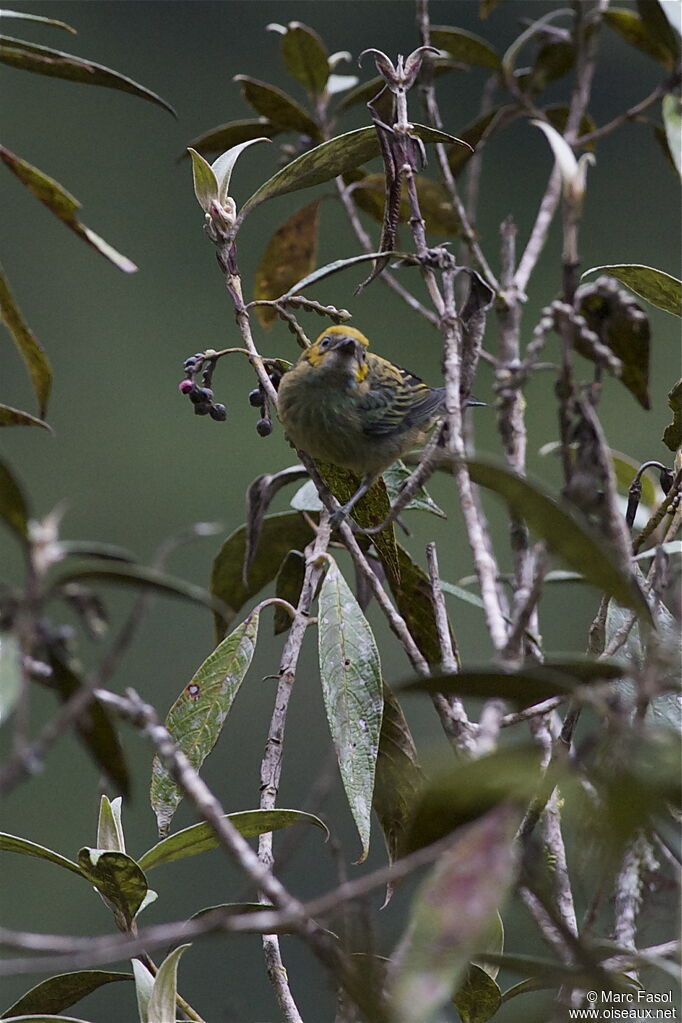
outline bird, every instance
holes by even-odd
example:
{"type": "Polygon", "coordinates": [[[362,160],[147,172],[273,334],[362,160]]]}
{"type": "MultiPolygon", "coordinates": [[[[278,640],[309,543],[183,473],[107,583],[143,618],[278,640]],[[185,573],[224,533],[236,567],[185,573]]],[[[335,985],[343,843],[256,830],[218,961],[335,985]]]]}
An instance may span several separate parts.
{"type": "Polygon", "coordinates": [[[430,387],[413,373],[368,350],[370,341],[357,328],[336,324],[323,331],[311,346],[304,350],[295,364],[282,376],[278,391],[278,415],[290,442],[311,456],[351,471],[361,477],[360,485],[348,501],[331,516],[331,525],[336,528],[388,467],[414,446],[424,442],[428,433],[445,411],[445,387],[430,387]]]}

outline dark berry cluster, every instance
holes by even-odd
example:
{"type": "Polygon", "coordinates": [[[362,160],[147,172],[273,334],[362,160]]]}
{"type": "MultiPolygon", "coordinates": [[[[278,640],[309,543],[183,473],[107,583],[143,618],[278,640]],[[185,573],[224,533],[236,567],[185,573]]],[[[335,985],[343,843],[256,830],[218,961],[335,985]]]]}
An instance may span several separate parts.
{"type": "Polygon", "coordinates": [[[202,378],[203,386],[199,386],[194,378],[206,360],[204,353],[199,353],[186,359],[183,365],[186,373],[186,378],[180,382],[179,387],[180,392],[188,396],[193,406],[195,415],[208,415],[216,421],[225,421],[227,416],[226,406],[222,404],[214,402],[214,394],[210,385],[214,363],[209,361],[202,378]]]}
{"type": "Polygon", "coordinates": [[[256,430],[261,437],[269,436],[272,432],[273,427],[266,392],[261,384],[249,393],[248,399],[251,406],[260,409],[261,413],[261,417],[256,424],[256,430]]]}

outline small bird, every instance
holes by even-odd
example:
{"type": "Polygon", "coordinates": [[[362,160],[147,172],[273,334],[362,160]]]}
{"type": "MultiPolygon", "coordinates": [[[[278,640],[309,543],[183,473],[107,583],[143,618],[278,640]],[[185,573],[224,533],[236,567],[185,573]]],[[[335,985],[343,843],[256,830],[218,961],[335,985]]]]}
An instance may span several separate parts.
{"type": "Polygon", "coordinates": [[[289,440],[313,457],[352,471],[361,477],[361,484],[349,501],[332,516],[332,525],[337,527],[385,469],[411,448],[424,441],[427,433],[445,411],[445,387],[432,388],[412,373],[369,351],[367,338],[356,328],[341,325],[328,328],[303,352],[294,366],[283,375],[278,390],[278,413],[289,440]]]}

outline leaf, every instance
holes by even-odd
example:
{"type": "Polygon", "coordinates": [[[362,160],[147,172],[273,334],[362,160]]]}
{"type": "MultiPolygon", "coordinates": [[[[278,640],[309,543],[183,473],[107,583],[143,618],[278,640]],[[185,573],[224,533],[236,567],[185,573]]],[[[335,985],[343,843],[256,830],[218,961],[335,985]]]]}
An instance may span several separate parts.
{"type": "MultiPolygon", "coordinates": [[[[619,491],[626,496],[641,464],[629,456],[610,448],[610,455],[619,491]]],[[[648,473],[644,472],[640,477],[642,488],[642,502],[649,508],[653,510],[658,505],[660,498],[658,489],[651,479],[648,473]]]]}
{"type": "Polygon", "coordinates": [[[244,583],[247,587],[251,565],[257,552],[266,513],[279,490],[291,483],[308,476],[307,470],[302,465],[296,465],[272,474],[265,474],[254,479],[247,489],[246,502],[247,535],[242,577],[244,583]]]}
{"type": "Polygon", "coordinates": [[[665,428],[662,440],[671,451],[676,452],[682,445],[682,378],[672,387],[667,397],[668,404],[673,413],[673,421],[665,428]]]}
{"type": "Polygon", "coordinates": [[[52,381],[52,372],[46,353],[26,323],[15,301],[1,266],[0,267],[0,316],[5,323],[28,370],[39,405],[39,413],[41,421],[45,414],[52,381]]]}
{"type": "Polygon", "coordinates": [[[77,34],[77,30],[71,26],[64,22],[57,20],[33,14],[5,9],[0,9],[0,18],[20,19],[49,25],[63,29],[72,34],[77,34]]]}
{"type": "Polygon", "coordinates": [[[287,72],[304,86],[312,96],[318,96],[324,91],[329,75],[328,51],[319,35],[304,24],[295,21],[289,23],[282,38],[281,45],[282,55],[287,72]]]}
{"type": "Polygon", "coordinates": [[[482,699],[502,699],[513,704],[519,709],[524,709],[556,696],[570,695],[578,684],[584,684],[594,681],[621,678],[626,670],[618,661],[592,661],[586,658],[571,660],[549,658],[542,664],[531,663],[518,669],[506,669],[501,666],[463,666],[460,672],[452,674],[439,673],[428,678],[417,678],[401,686],[401,691],[440,693],[482,699]]]}
{"type": "Polygon", "coordinates": [[[4,723],[11,715],[20,695],[22,674],[21,659],[21,653],[18,641],[10,631],[0,631],[0,726],[4,723]]]}
{"type": "Polygon", "coordinates": [[[253,107],[258,114],[265,117],[280,131],[294,131],[318,141],[320,137],[320,130],[317,124],[311,117],[293,98],[274,86],[245,75],[235,75],[233,81],[239,82],[244,99],[253,107]]]}
{"type": "Polygon", "coordinates": [[[237,161],[244,150],[261,141],[270,142],[269,138],[262,136],[256,138],[252,138],[233,146],[222,154],[212,163],[211,167],[218,184],[218,198],[220,203],[225,204],[229,196],[231,177],[237,161]]]}
{"type": "MultiPolygon", "coordinates": [[[[462,225],[455,211],[449,194],[442,184],[418,174],[415,179],[420,208],[430,230],[435,234],[443,234],[449,237],[461,236],[462,225]]],[[[382,222],[385,190],[385,174],[378,173],[366,176],[353,187],[353,197],[360,207],[382,222]]],[[[407,186],[403,181],[400,205],[400,223],[408,223],[410,216],[410,209],[407,197],[407,186]]]]}
{"type": "MultiPolygon", "coordinates": [[[[365,127],[336,137],[319,145],[305,153],[283,168],[267,181],[247,200],[241,211],[242,217],[262,202],[271,198],[326,182],[380,155],[379,141],[374,127],[365,127]]],[[[461,141],[453,136],[421,124],[412,124],[412,130],[424,143],[437,143],[452,144],[461,141]]]]}
{"type": "Polygon", "coordinates": [[[453,584],[441,579],[439,583],[443,592],[454,596],[463,601],[484,610],[485,605],[482,599],[478,596],[468,591],[467,589],[460,585],[453,584]]]}
{"type": "Polygon", "coordinates": [[[682,316],[682,282],[663,271],[645,265],[635,264],[619,264],[615,265],[604,265],[591,268],[581,275],[581,279],[593,273],[605,273],[617,279],[636,294],[658,308],[678,316],[682,316]]]}
{"type": "Polygon", "coordinates": [[[242,576],[247,533],[247,527],[243,524],[227,538],[214,560],[211,581],[211,592],[229,609],[225,618],[216,616],[216,630],[218,640],[224,635],[226,626],[233,620],[242,606],[276,576],[279,566],[289,550],[303,550],[313,537],[312,530],[301,514],[286,512],[264,518],[258,548],[249,569],[249,584],[245,586],[242,576]]]}
{"type": "Polygon", "coordinates": [[[309,479],[295,493],[290,502],[290,507],[298,511],[304,511],[316,513],[322,511],[323,505],[314,482],[309,479]]]}
{"type": "Polygon", "coordinates": [[[183,598],[207,607],[226,619],[230,617],[229,610],[218,597],[201,587],[150,567],[137,564],[119,563],[103,560],[102,565],[97,563],[63,569],[52,580],[52,590],[62,588],[68,583],[75,581],[97,581],[157,592],[161,594],[183,598]]]}
{"type": "Polygon", "coordinates": [[[218,182],[212,167],[202,155],[189,147],[187,151],[192,160],[193,183],[194,191],[197,201],[205,213],[209,213],[213,204],[219,202],[219,189],[218,182]]]}
{"type": "Polygon", "coordinates": [[[23,838],[5,833],[0,833],[0,851],[12,852],[43,859],[65,868],[78,875],[83,876],[80,868],[77,864],[58,853],[54,851],[23,838]]]}
{"type": "Polygon", "coordinates": [[[483,144],[499,129],[505,126],[518,115],[516,109],[510,105],[496,107],[479,117],[461,132],[460,138],[472,148],[452,147],[448,154],[448,162],[453,175],[457,176],[465,167],[473,155],[475,150],[483,144]]]}
{"type": "Polygon", "coordinates": [[[624,572],[607,546],[604,537],[594,532],[588,522],[579,520],[567,506],[563,506],[537,482],[518,476],[501,464],[488,460],[467,460],[470,474],[474,482],[498,493],[516,513],[526,521],[530,529],[547,542],[548,547],[584,576],[593,585],[635,612],[645,621],[651,621],[651,616],[646,600],[633,576],[624,572]]]}
{"type": "Polygon", "coordinates": [[[366,104],[373,100],[377,95],[385,86],[385,80],[378,75],[365,82],[360,83],[354,88],[348,92],[338,104],[336,108],[337,113],[341,113],[355,105],[362,103],[366,104]]]}
{"type": "Polygon", "coordinates": [[[435,1023],[440,1009],[451,1001],[453,988],[464,973],[481,939],[493,922],[500,906],[507,896],[516,875],[516,850],[513,843],[514,831],[518,823],[518,811],[501,805],[454,836],[452,846],[441,857],[418,890],[412,904],[409,924],[397,949],[389,976],[389,997],[396,1023],[435,1023]]]}
{"type": "MultiPolygon", "coordinates": [[[[418,762],[417,752],[412,735],[397,698],[385,681],[382,686],[384,704],[377,760],[373,799],[373,806],[383,834],[390,864],[397,859],[412,812],[417,795],[423,786],[424,776],[418,762]]],[[[389,883],[386,896],[386,903],[390,898],[393,887],[389,883]]]]}
{"type": "Polygon", "coordinates": [[[430,34],[431,44],[446,51],[456,60],[464,63],[498,70],[501,65],[501,59],[496,50],[485,40],[474,34],[462,29],[443,26],[432,26],[430,34]]]}
{"type": "Polygon", "coordinates": [[[97,839],[97,848],[115,851],[125,852],[125,843],[121,815],[122,798],[118,797],[111,802],[104,793],[100,800],[100,811],[98,820],[97,839]]]}
{"type": "Polygon", "coordinates": [[[559,41],[547,43],[541,47],[534,62],[532,70],[523,88],[527,91],[539,93],[548,85],[569,73],[574,67],[576,56],[575,48],[571,42],[559,40],[559,41]]]}
{"type": "Polygon", "coordinates": [[[330,564],[320,589],[318,616],[318,638],[320,670],[324,703],[346,796],[362,842],[361,862],[365,860],[369,849],[371,810],[383,707],[381,668],[377,646],[372,632],[354,596],[334,562],[330,560],[330,564]]]}
{"type": "Polygon", "coordinates": [[[0,1020],[18,1014],[59,1013],[105,984],[134,979],[131,973],[84,970],[54,976],[34,986],[0,1016],[0,1020]]]}
{"type": "MultiPolygon", "coordinates": [[[[274,300],[287,293],[298,280],[311,272],[315,266],[318,240],[318,219],[319,200],[314,200],[289,217],[273,234],[264,251],[256,270],[254,285],[254,300],[274,300]]],[[[257,307],[255,312],[260,325],[268,330],[279,317],[274,307],[257,307]]]]}
{"type": "Polygon", "coordinates": [[[524,46],[532,37],[541,32],[545,25],[557,18],[572,14],[571,9],[563,8],[552,11],[535,21],[514,40],[503,55],[501,65],[504,76],[507,80],[513,77],[517,57],[524,46]]]}
{"type": "Polygon", "coordinates": [[[190,140],[186,148],[178,158],[180,160],[186,158],[189,154],[189,150],[193,149],[202,156],[216,152],[221,153],[240,143],[265,137],[271,138],[277,134],[278,130],[265,118],[236,120],[213,128],[190,140]]]}
{"type": "MultiPolygon", "coordinates": [[[[551,125],[562,135],[564,134],[568,120],[569,108],[567,105],[559,104],[545,107],[544,114],[551,125]]],[[[579,136],[587,135],[596,130],[596,125],[590,114],[584,113],[581,119],[578,131],[579,136]]],[[[586,151],[591,152],[595,151],[595,145],[592,141],[583,144],[582,148],[586,151]]]]}
{"type": "Polygon", "coordinates": [[[35,426],[42,427],[52,434],[52,430],[48,423],[25,412],[0,403],[0,427],[9,426],[35,426]]]}
{"type": "Polygon", "coordinates": [[[135,981],[136,997],[140,1023],[148,1023],[148,1007],[149,1001],[153,987],[154,977],[144,964],[138,958],[131,961],[133,969],[135,981]]]}
{"type": "Polygon", "coordinates": [[[429,780],[419,795],[400,849],[401,857],[441,839],[458,828],[482,817],[495,807],[514,803],[521,813],[536,792],[542,775],[538,749],[529,744],[503,748],[472,761],[458,761],[429,780]]]}
{"type": "Polygon", "coordinates": [[[175,1018],[175,1012],[177,993],[177,971],[180,957],[191,944],[184,944],[174,949],[163,961],[154,980],[151,995],[147,1007],[147,1023],[171,1023],[175,1018]]]}
{"type": "Polygon", "coordinates": [[[14,1016],[6,1018],[6,1023],[91,1023],[91,1021],[83,1020],[79,1018],[70,1017],[66,1017],[62,1015],[43,1015],[45,1014],[35,1015],[29,1015],[14,1016]]]}
{"type": "MultiPolygon", "coordinates": [[[[253,657],[259,627],[259,612],[255,611],[228,636],[216,648],[203,663],[170,709],[165,721],[165,725],[178,748],[187,756],[192,766],[198,771],[220,736],[224,723],[253,657]]],[[[183,796],[182,791],[159,758],[155,757],[153,762],[150,798],[157,819],[160,836],[166,836],[173,815],[183,796]]]]}
{"type": "Polygon", "coordinates": [[[94,62],[50,48],[0,35],[0,61],[15,67],[32,72],[86,84],[103,86],[130,93],[162,107],[176,117],[176,113],[172,106],[156,94],[123,75],[94,62]]]}
{"type": "Polygon", "coordinates": [[[663,97],[662,106],[662,114],[667,147],[671,158],[678,172],[682,177],[682,152],[680,143],[682,135],[682,101],[679,95],[671,93],[663,97]]]}
{"type": "MultiPolygon", "coordinates": [[[[275,593],[278,598],[288,601],[293,607],[297,607],[305,575],[305,558],[299,551],[289,551],[282,562],[277,575],[275,593]]],[[[274,606],[274,634],[278,635],[288,630],[291,625],[291,618],[287,611],[279,605],[274,606]]]]}
{"type": "MultiPolygon", "coordinates": [[[[0,158],[34,196],[50,209],[66,226],[121,270],[127,273],[137,272],[137,266],[125,256],[119,253],[97,234],[80,222],[75,213],[80,209],[80,203],[56,181],[0,144],[0,158]]],[[[0,46],[0,61],[2,58],[2,50],[0,46]]]]}
{"type": "Polygon", "coordinates": [[[470,962],[467,968],[463,980],[454,995],[452,1000],[460,1016],[462,1023],[485,1023],[493,1017],[502,1004],[502,996],[501,991],[495,980],[482,968],[470,962]]]}
{"type": "MultiPolygon", "coordinates": [[[[206,823],[199,823],[168,836],[138,858],[139,865],[145,872],[164,863],[168,863],[218,847],[220,843],[210,825],[206,823]]],[[[224,819],[230,822],[244,838],[248,838],[288,827],[298,823],[305,823],[317,826],[328,836],[328,828],[318,817],[302,811],[289,809],[280,809],[266,810],[260,809],[238,812],[224,815],[224,819]]]]}
{"type": "Polygon", "coordinates": [[[82,875],[94,885],[112,909],[118,925],[122,930],[129,929],[148,891],[148,887],[144,873],[132,858],[121,852],[85,847],[79,851],[78,860],[82,875]]]}
{"type": "MultiPolygon", "coordinates": [[[[95,765],[102,770],[116,790],[127,796],[130,791],[130,777],[123,750],[108,709],[95,698],[76,721],[76,728],[79,736],[95,765]]],[[[79,690],[83,687],[83,680],[76,668],[57,652],[56,648],[52,647],[49,652],[49,663],[53,673],[49,679],[50,687],[57,691],[61,703],[65,703],[79,690]]]]}
{"type": "MultiPolygon", "coordinates": [[[[398,460],[382,473],[391,504],[394,504],[405,482],[412,474],[402,461],[398,460]]],[[[422,486],[404,508],[407,510],[417,510],[429,512],[441,518],[447,518],[446,514],[433,500],[422,486]]]]}
{"type": "Polygon", "coordinates": [[[425,572],[414,562],[409,554],[401,545],[397,543],[398,565],[399,570],[397,574],[389,564],[384,564],[390,587],[401,615],[422,654],[431,666],[441,665],[442,655],[435,620],[430,581],[425,572]]]}
{"type": "Polygon", "coordinates": [[[27,540],[28,532],[29,510],[24,496],[18,483],[8,467],[0,460],[0,517],[13,532],[23,541],[27,540]]]}
{"type": "Polygon", "coordinates": [[[680,57],[680,48],[679,29],[675,32],[674,23],[674,17],[669,21],[665,6],[658,0],[637,0],[637,10],[642,21],[650,35],[676,58],[680,57]]]}
{"type": "Polygon", "coordinates": [[[622,8],[612,7],[603,12],[603,21],[627,42],[655,60],[669,71],[673,70],[675,62],[675,56],[650,30],[647,24],[635,12],[622,8]]]}
{"type": "Polygon", "coordinates": [[[395,252],[378,252],[368,253],[334,261],[319,268],[297,282],[291,287],[287,297],[301,292],[315,283],[341,271],[368,261],[373,261],[384,257],[398,258],[402,261],[416,263],[415,257],[411,253],[394,251],[395,252]]]}

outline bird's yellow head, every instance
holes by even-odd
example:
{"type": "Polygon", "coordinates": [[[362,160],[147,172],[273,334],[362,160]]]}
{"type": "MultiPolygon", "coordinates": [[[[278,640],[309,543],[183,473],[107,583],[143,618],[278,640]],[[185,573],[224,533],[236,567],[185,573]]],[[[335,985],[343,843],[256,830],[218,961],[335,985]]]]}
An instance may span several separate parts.
{"type": "Polygon", "coordinates": [[[351,372],[357,383],[361,383],[366,377],[369,371],[366,358],[366,350],[369,345],[368,339],[356,328],[343,325],[335,325],[323,331],[312,345],[302,353],[299,361],[306,362],[315,369],[327,368],[331,370],[351,372]]]}

